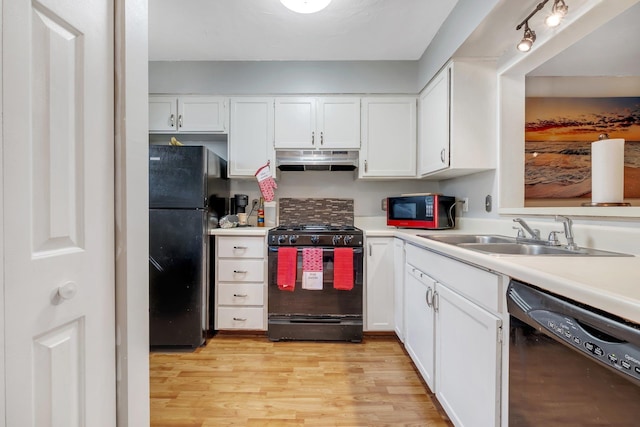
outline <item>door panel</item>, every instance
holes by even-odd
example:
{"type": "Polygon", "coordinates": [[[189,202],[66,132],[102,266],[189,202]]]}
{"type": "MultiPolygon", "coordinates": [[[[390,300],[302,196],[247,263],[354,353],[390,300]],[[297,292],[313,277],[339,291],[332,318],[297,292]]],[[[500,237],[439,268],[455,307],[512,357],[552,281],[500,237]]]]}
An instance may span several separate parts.
{"type": "Polygon", "coordinates": [[[34,1],[4,0],[3,5],[3,104],[4,282],[6,423],[10,426],[115,426],[115,352],[114,229],[113,10],[111,0],[92,0],[73,2],[58,0],[34,1]]]}

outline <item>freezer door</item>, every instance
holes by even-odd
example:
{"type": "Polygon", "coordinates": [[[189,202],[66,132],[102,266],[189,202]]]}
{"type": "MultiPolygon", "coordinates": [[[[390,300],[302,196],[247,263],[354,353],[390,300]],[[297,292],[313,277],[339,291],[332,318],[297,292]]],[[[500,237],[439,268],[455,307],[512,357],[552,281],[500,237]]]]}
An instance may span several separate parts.
{"type": "Polygon", "coordinates": [[[150,145],[149,150],[149,208],[206,208],[208,194],[207,189],[207,149],[202,146],[168,146],[150,145]]]}
{"type": "Polygon", "coordinates": [[[206,210],[185,210],[151,209],[149,215],[149,288],[150,346],[184,346],[197,347],[204,342],[203,320],[206,315],[206,302],[204,297],[209,285],[207,266],[208,248],[208,237],[204,233],[206,222],[206,210]]]}

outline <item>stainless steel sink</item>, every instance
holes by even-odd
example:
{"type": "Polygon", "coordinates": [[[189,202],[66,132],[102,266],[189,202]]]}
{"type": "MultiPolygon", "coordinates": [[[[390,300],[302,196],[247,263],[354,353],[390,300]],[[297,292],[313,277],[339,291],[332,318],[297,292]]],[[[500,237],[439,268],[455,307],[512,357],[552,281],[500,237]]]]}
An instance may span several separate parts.
{"type": "Polygon", "coordinates": [[[512,237],[496,235],[483,235],[457,234],[443,234],[439,235],[419,235],[417,236],[446,243],[456,245],[474,243],[489,244],[496,243],[516,243],[516,239],[512,237]]]}
{"type": "Polygon", "coordinates": [[[541,243],[526,241],[520,241],[516,238],[497,235],[478,235],[470,234],[466,235],[460,234],[445,234],[440,235],[417,235],[420,237],[458,246],[458,247],[494,255],[518,255],[541,256],[608,256],[617,257],[634,256],[627,254],[600,250],[588,248],[581,248],[574,250],[567,249],[560,246],[552,246],[541,243]]]}

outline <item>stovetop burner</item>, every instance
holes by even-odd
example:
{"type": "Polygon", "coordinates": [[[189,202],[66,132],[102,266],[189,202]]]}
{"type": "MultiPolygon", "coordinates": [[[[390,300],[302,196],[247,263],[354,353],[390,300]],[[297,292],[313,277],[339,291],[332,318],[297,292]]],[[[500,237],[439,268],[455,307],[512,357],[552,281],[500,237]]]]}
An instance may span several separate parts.
{"type": "Polygon", "coordinates": [[[355,231],[359,231],[356,227],[349,225],[316,224],[292,224],[288,225],[281,225],[270,230],[273,231],[295,231],[318,232],[326,232],[347,231],[351,232],[355,231]]]}
{"type": "Polygon", "coordinates": [[[363,245],[363,234],[362,230],[350,225],[314,224],[285,224],[268,230],[268,241],[270,246],[326,246],[330,247],[343,246],[359,247],[363,245]]]}

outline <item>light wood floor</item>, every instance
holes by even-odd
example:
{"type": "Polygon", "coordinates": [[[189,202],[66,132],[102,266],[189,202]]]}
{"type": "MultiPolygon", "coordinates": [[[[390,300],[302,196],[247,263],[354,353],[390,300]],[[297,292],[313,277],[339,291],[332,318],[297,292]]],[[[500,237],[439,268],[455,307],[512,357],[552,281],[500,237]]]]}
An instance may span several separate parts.
{"type": "Polygon", "coordinates": [[[395,337],[365,337],[364,343],[271,342],[264,336],[219,335],[193,353],[150,353],[151,423],[152,427],[207,427],[228,425],[251,426],[451,426],[436,409],[428,390],[421,381],[411,361],[395,337]]]}

